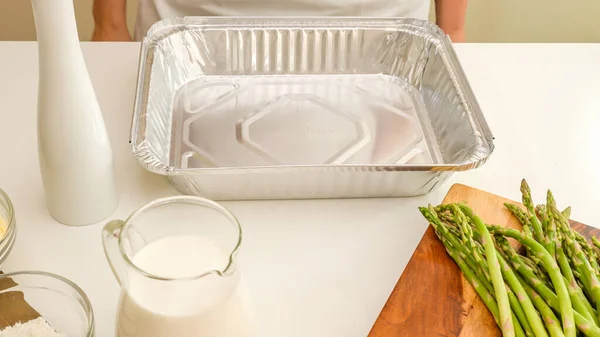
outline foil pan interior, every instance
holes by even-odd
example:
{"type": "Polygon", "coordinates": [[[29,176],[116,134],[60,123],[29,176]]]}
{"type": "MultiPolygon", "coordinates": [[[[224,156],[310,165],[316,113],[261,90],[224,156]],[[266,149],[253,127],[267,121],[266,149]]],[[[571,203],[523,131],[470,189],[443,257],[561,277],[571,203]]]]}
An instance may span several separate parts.
{"type": "Polygon", "coordinates": [[[246,168],[368,166],[397,170],[426,171],[464,170],[480,166],[493,151],[493,138],[454,54],[450,42],[436,26],[424,21],[409,19],[239,18],[209,18],[187,17],[160,21],[152,27],[143,43],[132,135],[133,150],[147,170],[166,175],[188,174],[205,170],[246,168]]]}

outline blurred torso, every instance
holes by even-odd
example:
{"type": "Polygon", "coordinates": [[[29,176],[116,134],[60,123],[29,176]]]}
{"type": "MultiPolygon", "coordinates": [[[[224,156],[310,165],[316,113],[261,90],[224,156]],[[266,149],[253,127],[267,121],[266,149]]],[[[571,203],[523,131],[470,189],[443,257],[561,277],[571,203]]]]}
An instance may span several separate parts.
{"type": "Polygon", "coordinates": [[[371,17],[408,17],[427,20],[429,12],[429,0],[140,0],[138,15],[135,32],[135,39],[140,41],[153,23],[167,17],[200,16],[348,16],[371,17]]]}

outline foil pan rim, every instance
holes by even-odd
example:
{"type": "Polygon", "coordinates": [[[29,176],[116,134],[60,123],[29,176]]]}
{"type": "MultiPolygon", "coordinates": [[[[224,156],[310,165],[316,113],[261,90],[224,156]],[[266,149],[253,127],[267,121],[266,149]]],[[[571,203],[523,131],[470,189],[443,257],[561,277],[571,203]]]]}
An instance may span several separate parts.
{"type": "Polygon", "coordinates": [[[297,172],[318,171],[338,171],[342,172],[346,171],[357,172],[361,171],[366,172],[395,172],[410,171],[427,172],[450,171],[464,171],[474,169],[480,166],[486,162],[489,156],[480,159],[469,163],[453,164],[422,165],[420,164],[401,164],[397,165],[383,164],[365,164],[361,165],[351,164],[319,165],[285,165],[263,166],[247,166],[225,167],[182,169],[175,168],[174,166],[166,165],[159,160],[154,156],[145,143],[139,146],[132,145],[133,151],[136,157],[142,166],[149,171],[161,175],[166,176],[189,175],[215,173],[220,174],[243,173],[264,173],[277,172],[283,170],[287,172],[293,171],[297,172]]]}
{"type": "Polygon", "coordinates": [[[350,22],[352,28],[379,28],[383,27],[392,28],[400,28],[403,26],[412,26],[416,28],[423,28],[430,34],[436,35],[442,39],[447,35],[435,24],[427,20],[398,17],[371,17],[349,16],[330,17],[310,16],[233,16],[223,17],[201,16],[185,16],[183,17],[169,17],[156,22],[149,29],[144,39],[144,42],[154,42],[167,36],[160,34],[163,29],[170,29],[176,31],[175,27],[182,26],[194,26],[232,28],[272,28],[274,27],[294,29],[304,28],[306,29],[340,27],[347,27],[350,22]]]}

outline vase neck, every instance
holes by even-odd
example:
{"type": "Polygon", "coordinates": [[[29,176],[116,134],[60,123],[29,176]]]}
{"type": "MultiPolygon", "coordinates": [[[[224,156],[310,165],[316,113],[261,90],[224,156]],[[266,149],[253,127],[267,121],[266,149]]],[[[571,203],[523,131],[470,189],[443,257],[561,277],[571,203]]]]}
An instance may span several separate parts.
{"type": "Polygon", "coordinates": [[[76,45],[79,49],[79,39],[75,16],[73,0],[31,0],[32,4],[38,42],[41,47],[45,45],[55,46],[50,49],[59,50],[66,47],[76,45]]]}

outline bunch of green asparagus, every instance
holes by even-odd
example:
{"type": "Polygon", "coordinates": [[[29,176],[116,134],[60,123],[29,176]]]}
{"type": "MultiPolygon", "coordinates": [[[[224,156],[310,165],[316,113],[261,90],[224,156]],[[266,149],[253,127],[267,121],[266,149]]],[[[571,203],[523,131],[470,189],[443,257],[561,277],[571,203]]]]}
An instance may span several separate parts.
{"type": "Polygon", "coordinates": [[[524,179],[521,184],[522,199],[525,210],[514,204],[505,204],[506,208],[518,219],[522,226],[522,230],[509,229],[484,223],[465,203],[447,204],[420,208],[421,212],[434,228],[437,236],[443,242],[447,251],[490,311],[505,337],[543,336],[562,337],[588,336],[600,337],[600,268],[598,258],[600,254],[600,241],[593,237],[591,243],[570,227],[570,208],[558,211],[552,192],[548,191],[545,205],[534,206],[528,184],[524,179]],[[522,246],[518,251],[511,245],[515,240],[522,246]]]}

